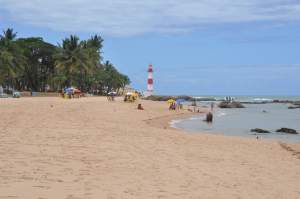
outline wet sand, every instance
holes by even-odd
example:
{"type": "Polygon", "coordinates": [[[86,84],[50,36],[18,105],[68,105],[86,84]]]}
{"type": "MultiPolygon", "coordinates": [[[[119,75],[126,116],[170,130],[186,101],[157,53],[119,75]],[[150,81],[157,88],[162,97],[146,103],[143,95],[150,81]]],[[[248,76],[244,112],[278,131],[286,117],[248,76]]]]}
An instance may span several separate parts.
{"type": "MultiPolygon", "coordinates": [[[[38,98],[0,99],[0,198],[53,198],[72,199],[105,198],[109,199],[130,198],[181,198],[202,199],[230,198],[296,199],[300,198],[300,158],[276,141],[254,139],[216,135],[198,134],[190,134],[182,131],[169,128],[167,124],[173,118],[190,116],[188,111],[178,112],[170,112],[165,102],[140,101],[146,110],[136,110],[137,104],[124,103],[120,100],[112,103],[101,97],[95,97],[70,100],[53,97],[38,98]]],[[[285,144],[297,149],[299,144],[285,144]]]]}

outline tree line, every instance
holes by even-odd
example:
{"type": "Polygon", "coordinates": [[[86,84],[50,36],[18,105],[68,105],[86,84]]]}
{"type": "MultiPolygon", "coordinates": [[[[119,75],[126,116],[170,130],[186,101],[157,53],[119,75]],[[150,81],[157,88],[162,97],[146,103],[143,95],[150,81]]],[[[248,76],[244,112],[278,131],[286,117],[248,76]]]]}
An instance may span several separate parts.
{"type": "Polygon", "coordinates": [[[55,45],[45,42],[42,37],[17,38],[17,33],[9,28],[0,35],[0,86],[8,90],[31,91],[37,91],[42,92],[50,90],[53,91],[59,91],[63,88],[73,86],[78,88],[84,92],[88,92],[96,94],[106,94],[111,91],[117,91],[123,88],[131,82],[127,75],[122,74],[108,61],[103,61],[102,53],[103,41],[100,35],[95,35],[86,40],[80,40],[78,36],[72,35],[62,40],[62,43],[55,45]]]}

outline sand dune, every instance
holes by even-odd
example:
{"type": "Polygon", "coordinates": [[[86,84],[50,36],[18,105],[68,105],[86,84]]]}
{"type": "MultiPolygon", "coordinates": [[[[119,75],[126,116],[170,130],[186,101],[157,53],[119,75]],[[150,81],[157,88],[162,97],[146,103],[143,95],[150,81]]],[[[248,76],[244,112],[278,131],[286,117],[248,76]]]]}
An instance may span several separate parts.
{"type": "MultiPolygon", "coordinates": [[[[105,198],[109,199],[136,198],[209,199],[223,198],[264,199],[300,199],[300,158],[281,146],[278,142],[235,137],[230,137],[201,134],[192,134],[168,128],[167,121],[175,117],[181,117],[185,114],[167,111],[167,105],[163,102],[142,101],[145,111],[136,110],[137,104],[124,103],[120,100],[112,103],[101,97],[66,100],[58,98],[44,98],[0,99],[0,198],[20,198],[25,199],[51,198],[74,199],[105,198]]],[[[299,143],[293,145],[299,148],[299,143]]]]}

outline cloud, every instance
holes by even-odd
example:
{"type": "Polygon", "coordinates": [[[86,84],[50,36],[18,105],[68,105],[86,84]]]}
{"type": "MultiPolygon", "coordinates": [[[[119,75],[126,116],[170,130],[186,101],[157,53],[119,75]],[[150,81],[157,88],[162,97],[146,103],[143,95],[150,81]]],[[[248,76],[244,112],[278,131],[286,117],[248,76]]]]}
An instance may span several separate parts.
{"type": "Polygon", "coordinates": [[[48,28],[57,31],[96,32],[100,32],[105,35],[126,36],[148,33],[176,33],[187,32],[213,25],[228,23],[264,22],[281,23],[287,21],[300,21],[300,2],[297,0],[195,0],[84,0],[0,0],[0,19],[9,20],[18,23],[31,25],[39,27],[48,28]]]}

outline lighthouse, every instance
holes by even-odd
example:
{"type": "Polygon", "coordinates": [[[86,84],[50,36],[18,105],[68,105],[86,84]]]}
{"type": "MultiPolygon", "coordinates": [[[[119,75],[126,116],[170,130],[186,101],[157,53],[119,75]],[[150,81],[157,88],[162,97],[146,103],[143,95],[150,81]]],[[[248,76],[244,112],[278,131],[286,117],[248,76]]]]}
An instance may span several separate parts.
{"type": "Polygon", "coordinates": [[[147,91],[143,93],[145,94],[144,95],[145,97],[153,95],[153,68],[151,64],[148,66],[148,68],[147,73],[148,71],[147,87],[147,91]]]}

